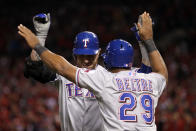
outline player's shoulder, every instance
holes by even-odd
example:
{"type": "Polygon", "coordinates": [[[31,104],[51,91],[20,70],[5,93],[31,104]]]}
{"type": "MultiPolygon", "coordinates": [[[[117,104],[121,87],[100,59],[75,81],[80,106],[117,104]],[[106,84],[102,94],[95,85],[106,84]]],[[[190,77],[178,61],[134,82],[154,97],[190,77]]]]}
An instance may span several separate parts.
{"type": "Polygon", "coordinates": [[[158,73],[154,72],[148,73],[142,73],[135,71],[137,72],[133,71],[134,72],[133,75],[135,73],[136,76],[141,77],[147,78],[150,79],[159,79],[164,81],[165,80],[167,79],[162,75],[158,73]]]}
{"type": "Polygon", "coordinates": [[[104,74],[105,76],[113,74],[110,72],[102,66],[100,65],[98,65],[97,68],[97,72],[101,73],[99,74],[104,74]]]}
{"type": "Polygon", "coordinates": [[[80,68],[77,70],[77,74],[84,74],[90,76],[88,77],[92,76],[101,77],[103,78],[106,77],[109,73],[109,71],[108,71],[103,67],[99,65],[98,66],[97,65],[95,69],[92,69],[80,68]]]}
{"type": "Polygon", "coordinates": [[[150,77],[157,78],[165,80],[167,79],[161,74],[155,72],[151,72],[151,73],[145,75],[148,75],[150,77]]]}
{"type": "Polygon", "coordinates": [[[100,65],[97,65],[95,69],[79,68],[81,69],[78,70],[88,73],[100,72],[104,72],[107,71],[105,68],[100,65]]]}
{"type": "Polygon", "coordinates": [[[99,65],[97,65],[95,69],[96,70],[107,71],[103,66],[99,65]]]}
{"type": "Polygon", "coordinates": [[[129,70],[129,75],[134,76],[141,76],[145,77],[158,78],[164,79],[166,78],[162,75],[158,73],[154,72],[153,72],[148,73],[142,72],[137,71],[141,68],[133,67],[129,70]]]}

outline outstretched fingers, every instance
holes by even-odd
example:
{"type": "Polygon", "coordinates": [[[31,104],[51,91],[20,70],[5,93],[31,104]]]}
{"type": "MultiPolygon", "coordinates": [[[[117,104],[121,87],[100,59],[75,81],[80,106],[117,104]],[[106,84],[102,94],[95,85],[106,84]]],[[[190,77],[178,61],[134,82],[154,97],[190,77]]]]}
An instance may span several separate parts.
{"type": "Polygon", "coordinates": [[[25,37],[25,34],[23,32],[19,31],[18,30],[18,34],[22,36],[23,37],[25,37]]]}
{"type": "Polygon", "coordinates": [[[142,19],[143,25],[146,24],[147,18],[147,13],[145,11],[142,15],[142,19]]]}
{"type": "Polygon", "coordinates": [[[26,36],[32,33],[29,29],[21,24],[18,26],[18,28],[20,33],[19,34],[23,36],[26,36]]]}
{"type": "Polygon", "coordinates": [[[140,14],[140,17],[141,21],[137,23],[138,28],[139,32],[140,35],[142,40],[145,40],[152,39],[153,35],[152,28],[152,20],[150,16],[150,14],[145,11],[141,16],[140,14]]]}
{"type": "Polygon", "coordinates": [[[28,45],[32,48],[34,48],[37,43],[38,45],[39,41],[38,39],[33,32],[29,29],[21,24],[18,26],[18,31],[19,29],[18,34],[20,35],[25,39],[28,45]]]}
{"type": "Polygon", "coordinates": [[[141,31],[141,25],[138,21],[137,26],[139,31],[141,31]]]}
{"type": "Polygon", "coordinates": [[[18,32],[21,36],[25,37],[26,36],[23,30],[24,30],[22,26],[22,25],[21,23],[18,27],[18,31],[19,30],[18,32]]]}

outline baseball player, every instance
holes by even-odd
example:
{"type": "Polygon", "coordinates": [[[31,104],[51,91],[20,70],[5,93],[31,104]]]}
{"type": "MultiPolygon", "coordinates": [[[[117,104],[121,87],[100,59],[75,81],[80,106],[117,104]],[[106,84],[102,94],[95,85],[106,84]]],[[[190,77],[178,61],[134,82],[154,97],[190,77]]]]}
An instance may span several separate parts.
{"type": "MultiPolygon", "coordinates": [[[[80,88],[72,82],[68,80],[64,77],[60,75],[55,73],[42,63],[41,59],[33,49],[30,58],[27,58],[25,65],[25,69],[24,74],[27,78],[31,77],[38,81],[42,83],[51,82],[49,83],[54,83],[59,90],[59,110],[61,125],[61,130],[64,131],[103,131],[103,123],[98,106],[98,103],[94,95],[85,88],[80,88]]],[[[101,69],[102,67],[97,64],[100,51],[99,45],[99,41],[96,35],[93,32],[85,31],[84,32],[78,33],[75,38],[74,44],[73,55],[78,67],[90,69],[101,69]]],[[[42,46],[46,45],[45,44],[45,40],[50,26],[50,15],[41,13],[33,17],[33,21],[36,32],[36,36],[37,36],[42,46]]]]}
{"type": "Polygon", "coordinates": [[[31,48],[36,50],[36,52],[40,55],[42,59],[50,68],[55,69],[57,73],[65,77],[80,86],[88,89],[94,93],[99,103],[99,106],[104,123],[104,130],[137,130],[156,129],[154,122],[154,113],[158,98],[161,94],[165,86],[167,79],[167,70],[164,63],[153,42],[152,38],[152,34],[151,23],[150,19],[149,14],[144,13],[142,16],[142,26],[138,24],[140,33],[148,52],[154,73],[147,74],[139,73],[134,70],[130,69],[132,61],[133,51],[132,46],[128,42],[121,40],[115,40],[109,43],[104,57],[104,61],[106,66],[111,73],[103,69],[88,70],[79,68],[74,66],[69,63],[62,57],[50,52],[49,50],[39,44],[38,45],[39,41],[35,35],[27,28],[22,25],[18,27],[20,35],[24,37],[31,48]]]}

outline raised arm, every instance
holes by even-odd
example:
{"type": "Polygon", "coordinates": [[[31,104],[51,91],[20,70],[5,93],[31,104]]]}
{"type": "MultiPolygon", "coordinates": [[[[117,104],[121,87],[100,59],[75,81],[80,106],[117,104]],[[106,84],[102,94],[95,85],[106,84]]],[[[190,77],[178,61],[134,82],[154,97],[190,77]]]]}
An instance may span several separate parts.
{"type": "MultiPolygon", "coordinates": [[[[49,13],[47,14],[42,13],[35,15],[33,18],[33,22],[36,34],[37,37],[39,41],[42,46],[45,46],[45,41],[47,37],[51,22],[50,18],[50,14],[49,13]]],[[[35,61],[39,61],[40,59],[39,55],[37,54],[35,50],[32,50],[31,54],[30,55],[31,60],[35,61]]]]}
{"type": "MultiPolygon", "coordinates": [[[[142,57],[142,64],[143,64],[150,67],[150,63],[148,53],[144,45],[144,43],[141,38],[139,32],[138,27],[136,23],[135,22],[133,27],[131,27],[131,32],[132,30],[138,42],[140,49],[142,57]]],[[[138,22],[141,26],[142,25],[142,21],[141,14],[138,18],[138,22]]]]}
{"type": "Polygon", "coordinates": [[[144,12],[141,16],[142,20],[142,27],[140,23],[137,23],[137,24],[141,38],[144,42],[144,44],[146,48],[149,55],[151,67],[152,67],[152,71],[158,73],[162,75],[166,78],[166,81],[168,81],[168,73],[167,68],[163,59],[155,45],[154,41],[153,40],[152,22],[152,21],[149,15],[149,13],[144,12]]]}
{"type": "Polygon", "coordinates": [[[26,27],[22,25],[19,25],[18,28],[19,29],[18,33],[26,40],[28,45],[38,53],[44,63],[56,72],[61,75],[65,77],[71,81],[75,83],[75,79],[77,67],[76,67],[71,64],[65,59],[61,56],[53,53],[46,48],[40,45],[38,39],[33,32],[26,27]]]}
{"type": "MultiPolygon", "coordinates": [[[[144,45],[144,43],[140,37],[138,28],[136,23],[135,22],[133,27],[131,27],[131,32],[132,30],[138,42],[140,49],[142,57],[142,62],[141,66],[138,71],[140,73],[148,73],[152,72],[152,67],[151,69],[149,58],[148,53],[144,45]]],[[[138,19],[138,24],[139,22],[142,26],[141,14],[138,19]]]]}
{"type": "MultiPolygon", "coordinates": [[[[28,56],[25,60],[24,75],[27,78],[33,78],[33,79],[42,83],[45,83],[50,82],[55,80],[56,76],[56,72],[55,72],[46,66],[41,60],[39,56],[36,52],[37,51],[33,50],[32,51],[29,58],[28,56]]],[[[50,14],[45,14],[41,13],[36,15],[33,17],[33,22],[36,34],[37,37],[39,41],[42,46],[45,46],[45,41],[47,37],[50,26],[51,21],[50,20],[50,14]]]]}

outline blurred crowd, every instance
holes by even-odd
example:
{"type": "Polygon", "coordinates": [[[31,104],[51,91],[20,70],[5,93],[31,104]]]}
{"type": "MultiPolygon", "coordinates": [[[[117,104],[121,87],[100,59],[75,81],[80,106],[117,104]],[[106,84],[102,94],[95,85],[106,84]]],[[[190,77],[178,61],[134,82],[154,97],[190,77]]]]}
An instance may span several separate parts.
{"type": "MultiPolygon", "coordinates": [[[[50,12],[52,23],[46,42],[46,46],[52,51],[61,55],[73,63],[72,52],[72,48],[75,35],[82,31],[88,30],[98,34],[101,47],[103,51],[109,41],[118,38],[124,39],[132,43],[135,49],[134,62],[134,66],[139,66],[141,62],[141,56],[137,42],[130,28],[137,19],[140,14],[146,10],[151,14],[152,18],[155,22],[154,31],[154,38],[158,48],[166,63],[169,73],[169,83],[160,98],[156,111],[156,122],[158,131],[192,131],[196,130],[196,101],[195,103],[196,89],[196,47],[195,43],[196,39],[196,9],[194,0],[187,2],[180,0],[165,0],[159,1],[153,0],[149,3],[142,4],[135,1],[114,2],[114,4],[102,3],[93,4],[87,1],[82,3],[74,0],[67,2],[56,2],[56,4],[48,3],[46,10],[38,6],[26,6],[22,8],[18,8],[11,6],[1,6],[0,18],[0,108],[0,131],[60,131],[60,124],[58,112],[58,89],[48,84],[42,84],[31,79],[27,79],[23,76],[24,64],[24,60],[30,53],[30,48],[26,45],[24,40],[17,34],[17,25],[21,23],[33,30],[32,17],[38,13],[43,12],[50,12]]],[[[146,2],[143,0],[140,2],[146,2]]]]}

